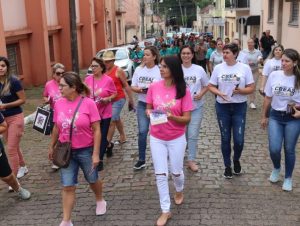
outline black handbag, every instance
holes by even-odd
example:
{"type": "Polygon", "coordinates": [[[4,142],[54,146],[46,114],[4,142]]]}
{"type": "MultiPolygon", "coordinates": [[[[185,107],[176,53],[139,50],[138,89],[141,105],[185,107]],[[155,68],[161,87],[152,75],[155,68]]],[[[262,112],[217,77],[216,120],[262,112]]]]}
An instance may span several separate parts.
{"type": "Polygon", "coordinates": [[[35,118],[33,124],[33,129],[45,135],[50,135],[51,131],[52,123],[53,125],[52,116],[52,111],[50,110],[48,110],[43,107],[38,107],[37,109],[35,118]]]}
{"type": "Polygon", "coordinates": [[[69,165],[71,157],[72,141],[72,137],[73,123],[77,112],[83,100],[83,97],[82,97],[79,102],[74,112],[74,114],[71,122],[70,129],[69,141],[65,142],[60,142],[59,139],[55,145],[53,152],[53,164],[61,168],[67,168],[69,165]]]}

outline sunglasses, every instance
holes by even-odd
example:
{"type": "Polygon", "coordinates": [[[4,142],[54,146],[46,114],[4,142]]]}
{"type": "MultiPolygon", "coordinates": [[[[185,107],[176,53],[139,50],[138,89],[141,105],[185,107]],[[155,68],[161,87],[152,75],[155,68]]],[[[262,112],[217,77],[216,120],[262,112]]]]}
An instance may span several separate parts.
{"type": "Polygon", "coordinates": [[[56,72],[54,73],[58,76],[61,76],[65,73],[63,72],[56,72]]]}

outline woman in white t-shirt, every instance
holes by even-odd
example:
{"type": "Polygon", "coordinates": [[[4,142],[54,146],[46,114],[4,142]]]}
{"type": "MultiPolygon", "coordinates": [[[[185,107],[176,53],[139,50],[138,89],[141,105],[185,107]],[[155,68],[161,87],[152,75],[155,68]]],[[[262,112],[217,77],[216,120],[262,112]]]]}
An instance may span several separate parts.
{"type": "Polygon", "coordinates": [[[186,126],[190,121],[191,117],[191,111],[193,108],[191,96],[185,82],[180,60],[175,56],[167,56],[162,59],[160,63],[160,70],[163,80],[154,83],[150,85],[146,98],[147,104],[147,114],[150,118],[150,144],[151,152],[154,168],[162,213],[155,225],[165,225],[171,216],[170,209],[171,202],[169,192],[168,175],[170,170],[176,191],[174,197],[175,204],[180,205],[183,201],[184,177],[183,165],[186,142],[185,134],[186,126]]]}
{"type": "Polygon", "coordinates": [[[295,163],[295,150],[300,132],[300,119],[296,117],[293,117],[292,106],[300,106],[300,57],[298,52],[293,49],[287,49],[283,51],[282,62],[282,70],[272,72],[269,76],[265,89],[265,95],[261,122],[262,128],[266,128],[268,123],[269,148],[270,156],[274,167],[269,179],[273,183],[279,181],[281,165],[281,152],[282,146],[284,143],[285,163],[285,177],[282,189],[285,191],[292,191],[292,175],[295,163]],[[271,105],[269,120],[267,114],[271,105]]]}
{"type": "MultiPolygon", "coordinates": [[[[255,49],[255,43],[253,39],[251,38],[247,41],[248,48],[243,50],[247,57],[248,63],[252,71],[253,76],[255,84],[255,87],[258,79],[259,74],[258,65],[258,64],[262,62],[263,61],[262,54],[258,49],[255,49]]],[[[249,107],[252,109],[256,109],[255,100],[255,92],[253,92],[253,93],[249,95],[250,102],[249,107]]]]}
{"type": "Polygon", "coordinates": [[[194,172],[198,171],[198,167],[195,161],[198,148],[197,146],[199,134],[201,123],[203,116],[203,109],[204,99],[203,97],[208,90],[207,86],[208,84],[208,77],[206,73],[202,67],[192,63],[193,57],[194,57],[194,53],[193,49],[189,46],[184,46],[180,51],[180,55],[182,63],[182,67],[186,84],[190,91],[193,102],[193,109],[191,113],[191,120],[187,127],[186,135],[187,139],[188,147],[188,160],[187,164],[189,169],[190,169],[194,172]]]}
{"type": "Polygon", "coordinates": [[[244,136],[246,116],[247,106],[247,95],[253,93],[255,86],[251,70],[249,66],[236,60],[239,50],[238,45],[231,43],[232,44],[225,45],[223,49],[223,54],[224,62],[216,66],[210,79],[208,87],[213,94],[217,95],[216,102],[216,112],[221,134],[221,146],[225,168],[224,177],[228,179],[232,178],[231,157],[231,131],[233,131],[233,138],[234,144],[233,148],[234,152],[233,160],[234,166],[234,174],[240,174],[241,172],[240,158],[243,150],[244,142],[244,136]]]}
{"type": "Polygon", "coordinates": [[[219,64],[223,62],[223,44],[222,40],[218,40],[217,42],[217,46],[215,51],[213,51],[210,57],[209,61],[209,65],[210,71],[213,71],[214,67],[219,64]]]}
{"type": "Polygon", "coordinates": [[[282,70],[281,59],[284,49],[285,48],[281,45],[277,45],[279,46],[274,47],[271,53],[264,66],[262,74],[262,78],[260,87],[259,91],[261,95],[264,95],[264,90],[268,77],[273,71],[282,70]]]}
{"type": "Polygon", "coordinates": [[[133,76],[132,81],[131,87],[134,92],[138,94],[137,114],[138,128],[138,141],[139,155],[139,159],[135,165],[134,164],[134,169],[139,170],[145,168],[145,162],[147,141],[147,137],[149,129],[149,125],[150,121],[145,113],[146,109],[146,95],[149,87],[151,83],[161,80],[160,70],[158,66],[159,54],[157,48],[154,46],[149,46],[144,49],[144,53],[143,60],[145,66],[140,68],[136,70],[133,76]]]}

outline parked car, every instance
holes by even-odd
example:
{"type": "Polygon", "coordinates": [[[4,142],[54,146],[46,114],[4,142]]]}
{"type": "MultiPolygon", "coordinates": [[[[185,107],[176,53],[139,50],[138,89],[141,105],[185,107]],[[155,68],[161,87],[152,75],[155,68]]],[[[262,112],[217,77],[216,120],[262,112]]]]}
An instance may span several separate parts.
{"type": "Polygon", "coordinates": [[[130,58],[130,52],[128,48],[129,48],[133,45],[129,45],[129,46],[116,47],[112,48],[104,49],[100,51],[96,54],[96,57],[102,58],[104,52],[110,50],[114,52],[115,56],[115,65],[123,69],[126,75],[127,79],[128,82],[132,82],[131,81],[134,71],[133,61],[130,58]]]}

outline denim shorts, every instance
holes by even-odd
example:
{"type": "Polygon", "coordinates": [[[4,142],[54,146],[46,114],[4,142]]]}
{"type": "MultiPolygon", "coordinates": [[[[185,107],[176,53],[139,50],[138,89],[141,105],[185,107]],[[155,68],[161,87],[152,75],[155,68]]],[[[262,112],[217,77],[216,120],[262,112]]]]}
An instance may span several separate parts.
{"type": "Polygon", "coordinates": [[[117,101],[112,104],[112,116],[111,121],[115,121],[120,120],[120,115],[123,107],[126,101],[126,100],[127,99],[123,98],[117,101]]]}
{"type": "Polygon", "coordinates": [[[66,168],[61,168],[60,172],[61,178],[61,182],[64,187],[67,186],[74,186],[78,184],[78,176],[79,168],[81,168],[83,172],[85,178],[88,183],[95,183],[98,179],[98,171],[96,167],[96,169],[92,169],[92,159],[93,147],[88,147],[84,148],[76,149],[72,150],[71,158],[69,166],[66,168]]]}

